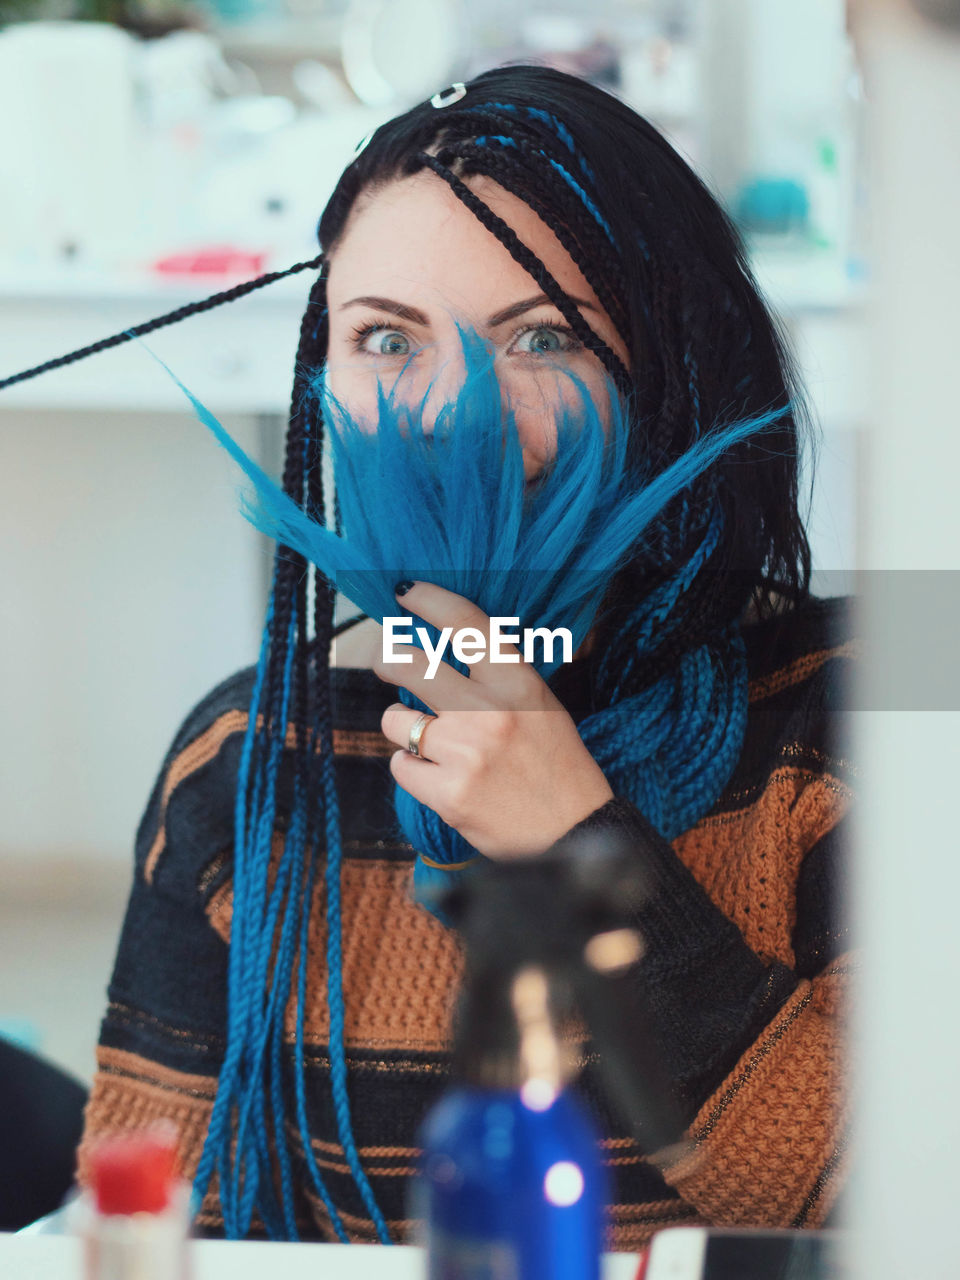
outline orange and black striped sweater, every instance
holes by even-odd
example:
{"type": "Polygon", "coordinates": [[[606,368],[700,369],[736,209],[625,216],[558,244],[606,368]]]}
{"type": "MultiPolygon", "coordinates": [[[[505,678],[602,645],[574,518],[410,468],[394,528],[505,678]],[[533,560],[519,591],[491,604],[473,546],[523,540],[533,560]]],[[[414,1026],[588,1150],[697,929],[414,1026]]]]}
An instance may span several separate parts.
{"type": "MultiPolygon", "coordinates": [[[[741,757],[719,801],[693,828],[668,844],[622,796],[610,801],[581,825],[613,825],[630,834],[656,888],[639,912],[647,950],[636,966],[656,1016],[657,1042],[683,1103],[691,1143],[680,1163],[662,1169],[648,1160],[606,1102],[590,1043],[579,1044],[582,1069],[575,1086],[594,1115],[616,1187],[608,1218],[608,1248],[637,1249],[661,1226],[676,1224],[820,1225],[831,1209],[845,1176],[849,1103],[845,1046],[845,995],[853,965],[842,898],[855,771],[846,746],[851,663],[857,650],[852,599],[812,599],[793,612],[744,627],[750,676],[748,725],[741,757]]],[[[188,716],[169,750],[137,833],[134,879],[109,992],[78,1165],[83,1181],[91,1140],[167,1117],[179,1128],[182,1171],[192,1177],[200,1155],[224,1047],[234,793],[254,671],[247,668],[215,688],[188,716]]],[[[456,936],[410,898],[414,852],[396,830],[388,758],[394,747],[380,734],[380,715],[396,694],[370,670],[335,668],[333,674],[336,766],[342,813],[343,964],[350,1099],[359,1155],[394,1239],[407,1242],[415,1231],[409,1208],[419,1123],[449,1081],[449,1036],[462,957],[456,936]]],[[[310,1129],[315,1157],[352,1240],[374,1241],[375,1231],[346,1165],[330,1099],[323,896],[319,887],[312,914],[305,1036],[310,1129]]],[[[590,659],[580,659],[559,670],[551,685],[577,722],[590,710],[590,659]]],[[[327,1214],[305,1175],[297,1182],[302,1237],[335,1240],[327,1214]]],[[[207,1194],[198,1225],[207,1235],[223,1232],[215,1190],[207,1194]]],[[[296,1168],[303,1170],[302,1149],[291,1134],[296,1168]]],[[[283,848],[282,821],[274,834],[275,857],[283,848]]]]}

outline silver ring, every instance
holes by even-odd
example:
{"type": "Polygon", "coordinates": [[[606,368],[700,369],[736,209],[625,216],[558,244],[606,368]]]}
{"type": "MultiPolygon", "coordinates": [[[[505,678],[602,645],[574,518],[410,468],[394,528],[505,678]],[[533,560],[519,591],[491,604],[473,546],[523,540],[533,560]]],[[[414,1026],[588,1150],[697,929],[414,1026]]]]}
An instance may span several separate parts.
{"type": "Polygon", "coordinates": [[[466,85],[462,82],[458,82],[433,95],[430,100],[431,106],[438,109],[446,107],[462,99],[467,93],[466,85]]]}
{"type": "Polygon", "coordinates": [[[420,750],[420,743],[427,724],[437,717],[423,713],[421,713],[411,726],[409,733],[407,750],[415,757],[422,758],[420,750]]]}

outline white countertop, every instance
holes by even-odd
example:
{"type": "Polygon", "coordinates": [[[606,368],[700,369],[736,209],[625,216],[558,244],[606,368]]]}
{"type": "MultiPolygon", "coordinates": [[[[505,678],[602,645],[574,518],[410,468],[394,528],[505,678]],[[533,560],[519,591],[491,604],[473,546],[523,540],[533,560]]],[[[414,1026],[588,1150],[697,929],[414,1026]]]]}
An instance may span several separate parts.
{"type": "MultiPolygon", "coordinates": [[[[426,1272],[424,1249],[411,1246],[321,1244],[286,1244],[215,1241],[191,1241],[193,1273],[191,1280],[262,1280],[271,1274],[282,1280],[421,1280],[426,1272]]],[[[5,1280],[82,1280],[81,1240],[68,1236],[0,1235],[0,1275],[5,1280]]],[[[637,1272],[638,1256],[622,1253],[603,1256],[602,1280],[633,1280],[637,1272]]]]}

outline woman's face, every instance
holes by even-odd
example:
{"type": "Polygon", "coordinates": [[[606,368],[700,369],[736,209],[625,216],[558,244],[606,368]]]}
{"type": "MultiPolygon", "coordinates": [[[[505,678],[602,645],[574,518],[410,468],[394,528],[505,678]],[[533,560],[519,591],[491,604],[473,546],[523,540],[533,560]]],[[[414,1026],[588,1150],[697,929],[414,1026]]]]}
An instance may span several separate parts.
{"type": "MultiPolygon", "coordinates": [[[[534,280],[439,177],[427,171],[386,184],[358,201],[331,258],[328,283],[329,327],[327,386],[359,421],[375,423],[378,382],[388,393],[404,371],[396,393],[408,404],[419,404],[428,393],[423,426],[429,431],[442,404],[453,399],[463,380],[463,352],[456,324],[476,329],[492,346],[503,398],[514,410],[527,481],[537,474],[556,449],[555,413],[561,400],[574,404],[576,392],[563,370],[576,374],[602,405],[606,399],[606,375],[597,357],[578,344],[557,307],[544,298],[534,280]]],[[[475,175],[466,184],[518,234],[577,305],[590,327],[628,364],[626,348],[591,287],[551,230],[525,203],[488,178],[475,175]]]]}

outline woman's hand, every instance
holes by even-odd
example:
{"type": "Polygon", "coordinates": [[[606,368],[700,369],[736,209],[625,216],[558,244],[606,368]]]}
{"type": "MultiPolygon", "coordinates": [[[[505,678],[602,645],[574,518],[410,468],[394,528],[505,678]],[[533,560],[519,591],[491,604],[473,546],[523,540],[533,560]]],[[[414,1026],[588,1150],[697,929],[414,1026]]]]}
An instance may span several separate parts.
{"type": "MultiPolygon", "coordinates": [[[[420,759],[407,750],[410,731],[421,713],[398,702],[388,706],[380,722],[386,738],[402,747],[391,757],[390,770],[400,786],[439,815],[481,853],[493,859],[529,856],[545,851],[568,830],[614,796],[606,778],[580,738],[573,720],[535,669],[521,660],[513,664],[491,662],[489,654],[490,618],[466,598],[428,582],[417,582],[402,597],[404,607],[438,628],[475,629],[488,639],[483,657],[472,664],[469,678],[442,661],[433,678],[427,678],[428,656],[417,646],[394,644],[396,655],[410,655],[410,663],[385,663],[381,648],[373,667],[380,678],[413,692],[436,716],[426,723],[419,745],[420,759]]],[[[520,655],[516,647],[501,642],[501,653],[520,655]]]]}

